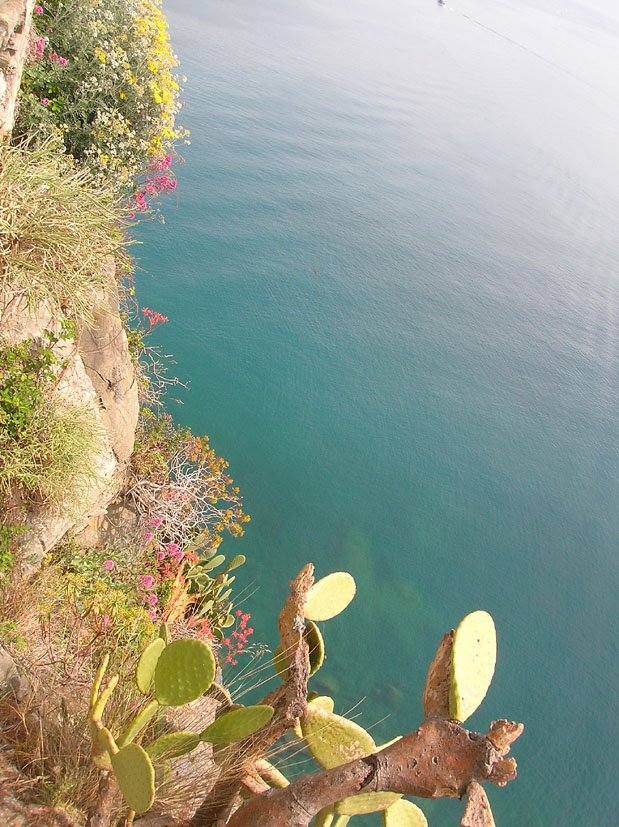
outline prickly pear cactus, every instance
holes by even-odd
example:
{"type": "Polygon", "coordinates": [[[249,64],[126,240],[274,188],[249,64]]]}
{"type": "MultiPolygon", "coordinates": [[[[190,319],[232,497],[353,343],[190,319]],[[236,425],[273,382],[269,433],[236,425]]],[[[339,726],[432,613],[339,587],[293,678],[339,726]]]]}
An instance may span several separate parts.
{"type": "Polygon", "coordinates": [[[428,827],[428,823],[422,810],[413,803],[407,800],[401,799],[382,812],[384,827],[428,827]]]}
{"type": "Polygon", "coordinates": [[[211,685],[215,676],[215,660],[212,652],[206,644],[196,639],[185,639],[172,642],[161,652],[154,673],[155,696],[161,705],[176,706],[191,702],[204,693],[211,685]]]}
{"type": "Polygon", "coordinates": [[[486,611],[476,611],[466,616],[461,622],[456,631],[453,642],[451,661],[451,679],[449,705],[450,718],[463,722],[472,715],[484,699],[493,677],[496,660],[496,631],[492,617],[486,611]]]}
{"type": "Polygon", "coordinates": [[[354,722],[321,708],[314,702],[308,705],[306,713],[301,720],[301,729],[307,748],[319,765],[325,769],[330,769],[352,760],[363,757],[375,752],[376,746],[371,736],[364,729],[354,722]]]}
{"type": "Polygon", "coordinates": [[[348,572],[334,572],[319,580],[308,590],[305,608],[305,618],[314,621],[328,620],[341,612],[349,605],[356,593],[356,585],[353,577],[348,572]]]}
{"type": "Polygon", "coordinates": [[[131,743],[123,747],[117,752],[111,756],[112,767],[121,792],[128,806],[137,813],[146,812],[152,805],[155,798],[154,771],[151,761],[143,748],[136,744],[131,743]]]}
{"type": "Polygon", "coordinates": [[[146,747],[146,751],[151,759],[163,756],[167,759],[178,757],[192,751],[200,742],[198,734],[188,731],[179,731],[163,735],[146,747]]]}
{"type": "Polygon", "coordinates": [[[159,701],[153,700],[142,710],[138,714],[125,731],[117,740],[118,747],[122,747],[134,740],[139,733],[149,722],[156,713],[159,708],[159,701]]]}
{"type": "Polygon", "coordinates": [[[362,793],[358,795],[345,798],[335,804],[335,812],[339,814],[352,816],[372,813],[386,810],[402,797],[399,793],[379,792],[362,793]]]}
{"type": "Polygon", "coordinates": [[[238,741],[248,736],[262,727],[270,720],[274,712],[273,707],[266,705],[256,705],[232,710],[223,714],[218,718],[200,734],[200,739],[214,744],[226,744],[238,741]]]}
{"type": "Polygon", "coordinates": [[[141,654],[136,670],[136,683],[138,688],[141,693],[145,694],[149,693],[159,657],[167,645],[163,638],[159,637],[148,645],[141,654]]]}
{"type": "Polygon", "coordinates": [[[232,699],[226,688],[214,680],[207,691],[207,695],[213,698],[223,705],[228,706],[232,706],[232,699]]]}

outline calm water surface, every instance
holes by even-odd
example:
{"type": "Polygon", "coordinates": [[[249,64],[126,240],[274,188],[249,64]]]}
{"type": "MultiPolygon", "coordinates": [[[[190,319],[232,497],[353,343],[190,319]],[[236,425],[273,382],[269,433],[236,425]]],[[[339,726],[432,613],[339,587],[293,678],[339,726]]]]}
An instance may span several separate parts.
{"type": "MultiPolygon", "coordinates": [[[[365,695],[360,721],[372,729],[378,743],[417,724],[426,669],[443,632],[477,607],[493,613],[499,634],[499,658],[492,690],[469,724],[484,731],[495,716],[524,721],[527,729],[515,750],[520,777],[505,790],[489,790],[501,826],[615,825],[617,716],[617,549],[619,537],[619,341],[617,330],[619,299],[619,6],[612,0],[446,0],[355,0],[169,0],[164,5],[187,80],[182,123],[193,131],[179,175],[178,204],[165,204],[166,224],[141,226],[139,300],[171,317],[157,340],[177,356],[179,377],[192,380],[176,418],[211,437],[242,489],[252,521],[243,540],[225,542],[224,550],[249,556],[241,578],[260,587],[250,604],[257,638],[275,643],[275,618],[290,578],[310,559],[320,575],[343,568],[354,573],[360,591],[350,610],[324,627],[329,659],[313,683],[336,696],[336,711],[344,712],[365,695]]],[[[462,804],[421,802],[432,827],[458,824],[462,804]]]]}

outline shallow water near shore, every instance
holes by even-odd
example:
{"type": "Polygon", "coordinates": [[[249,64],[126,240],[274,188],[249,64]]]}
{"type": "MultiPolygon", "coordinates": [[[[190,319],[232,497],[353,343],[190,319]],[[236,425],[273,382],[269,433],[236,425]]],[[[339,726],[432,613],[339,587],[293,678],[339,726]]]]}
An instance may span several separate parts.
{"type": "MultiPolygon", "coordinates": [[[[412,728],[421,718],[421,692],[429,662],[443,633],[468,612],[483,607],[496,619],[499,643],[498,669],[487,699],[467,725],[483,731],[496,716],[525,722],[525,734],[515,746],[520,777],[505,790],[489,790],[498,825],[613,825],[614,747],[617,741],[617,549],[619,538],[619,339],[617,333],[619,298],[619,152],[619,10],[611,0],[549,0],[541,9],[528,0],[392,1],[234,0],[163,2],[187,81],[180,120],[193,134],[178,171],[177,203],[164,203],[165,225],[145,221],[138,229],[139,302],[170,316],[155,340],[176,357],[178,377],[192,383],[174,417],[210,437],[217,452],[226,457],[252,519],[242,540],[225,540],[222,551],[248,555],[238,579],[260,587],[248,603],[256,638],[275,646],[276,618],[288,581],[310,559],[320,575],[347,568],[358,581],[358,596],[346,613],[324,625],[328,660],[312,682],[336,697],[336,711],[344,712],[366,696],[358,711],[378,743],[412,728]]],[[[459,823],[460,802],[420,802],[433,827],[459,823]]]]}

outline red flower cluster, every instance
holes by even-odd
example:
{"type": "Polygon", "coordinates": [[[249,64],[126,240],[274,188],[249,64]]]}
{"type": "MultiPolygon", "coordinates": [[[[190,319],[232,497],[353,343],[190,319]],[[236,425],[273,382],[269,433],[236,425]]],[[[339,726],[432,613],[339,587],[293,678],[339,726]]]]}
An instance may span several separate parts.
{"type": "Polygon", "coordinates": [[[168,321],[168,317],[164,316],[156,311],[151,310],[145,307],[142,308],[142,313],[145,317],[145,320],[148,320],[149,330],[151,330],[157,325],[162,324],[168,321]]]}
{"type": "Polygon", "coordinates": [[[227,647],[228,650],[223,661],[232,665],[237,665],[238,663],[236,656],[241,653],[244,649],[249,637],[255,632],[252,627],[247,627],[247,623],[251,617],[251,613],[244,613],[240,610],[236,610],[237,622],[237,626],[230,636],[223,640],[222,647],[227,647]]]}
{"type": "Polygon", "coordinates": [[[198,638],[214,641],[215,639],[208,619],[197,619],[193,617],[189,619],[189,626],[192,628],[197,628],[196,634],[198,638]]]}

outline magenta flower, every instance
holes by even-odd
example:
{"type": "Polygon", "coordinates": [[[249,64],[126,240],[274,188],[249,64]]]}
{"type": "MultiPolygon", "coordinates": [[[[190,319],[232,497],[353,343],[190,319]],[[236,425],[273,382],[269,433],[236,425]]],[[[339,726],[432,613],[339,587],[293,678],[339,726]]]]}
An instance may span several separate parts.
{"type": "Polygon", "coordinates": [[[67,59],[64,57],[59,57],[58,61],[61,66],[65,66],[67,63],[67,59]]]}
{"type": "Polygon", "coordinates": [[[161,518],[154,518],[152,521],[152,525],[155,527],[159,527],[160,526],[162,522],[161,518]]]}
{"type": "Polygon", "coordinates": [[[135,213],[131,212],[130,214],[129,212],[128,218],[131,220],[135,219],[135,213]]]}
{"type": "Polygon", "coordinates": [[[55,52],[52,52],[49,56],[50,60],[58,60],[59,55],[55,52]]]}
{"type": "Polygon", "coordinates": [[[153,609],[152,609],[148,611],[148,613],[152,621],[155,621],[157,617],[157,614],[155,610],[153,609]]]}
{"type": "Polygon", "coordinates": [[[164,560],[167,555],[166,552],[162,551],[161,551],[157,553],[156,558],[158,562],[160,562],[164,560]]]}
{"type": "Polygon", "coordinates": [[[152,540],[153,536],[152,532],[147,532],[143,534],[143,538],[146,542],[150,542],[152,540]]]}
{"type": "Polygon", "coordinates": [[[179,549],[179,547],[177,543],[171,542],[169,543],[168,543],[164,546],[165,548],[171,556],[176,555],[179,549]]]}
{"type": "Polygon", "coordinates": [[[152,587],[154,582],[154,578],[150,575],[146,574],[142,574],[144,575],[139,575],[137,579],[138,587],[148,589],[152,587]]]}
{"type": "Polygon", "coordinates": [[[45,106],[48,106],[50,102],[49,99],[50,98],[45,97],[41,99],[41,103],[45,106]]]}
{"type": "Polygon", "coordinates": [[[41,5],[37,5],[34,9],[34,13],[39,15],[43,13],[43,8],[41,5]]]}
{"type": "Polygon", "coordinates": [[[113,560],[109,559],[103,562],[103,566],[109,571],[111,572],[114,568],[115,564],[113,560]]]}
{"type": "Polygon", "coordinates": [[[155,594],[152,594],[148,595],[148,603],[152,606],[156,605],[158,601],[157,595],[155,594]]]}

